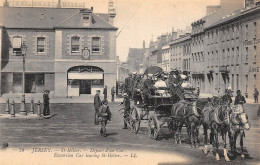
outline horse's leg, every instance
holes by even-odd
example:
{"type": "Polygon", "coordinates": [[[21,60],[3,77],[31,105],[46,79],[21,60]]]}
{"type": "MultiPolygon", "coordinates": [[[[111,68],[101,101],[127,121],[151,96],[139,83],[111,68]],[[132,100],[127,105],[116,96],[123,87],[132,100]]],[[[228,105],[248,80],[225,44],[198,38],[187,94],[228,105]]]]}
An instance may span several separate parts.
{"type": "Polygon", "coordinates": [[[245,158],[243,147],[243,142],[244,134],[244,130],[241,130],[240,133],[240,140],[241,154],[241,160],[244,160],[245,158]]]}
{"type": "Polygon", "coordinates": [[[199,132],[199,126],[198,124],[195,128],[195,147],[198,148],[199,148],[198,140],[199,132]]]}
{"type": "Polygon", "coordinates": [[[190,124],[190,135],[191,147],[193,147],[194,146],[195,148],[194,143],[194,124],[192,121],[190,124]]]}
{"type": "Polygon", "coordinates": [[[227,154],[226,143],[226,135],[227,131],[225,127],[224,130],[222,133],[222,139],[224,143],[224,156],[226,161],[230,161],[230,160],[227,154]]]}
{"type": "Polygon", "coordinates": [[[208,128],[206,124],[203,124],[204,134],[204,152],[206,155],[208,151],[207,150],[208,138],[208,136],[207,132],[208,128]]]}
{"type": "Polygon", "coordinates": [[[183,124],[183,121],[182,121],[178,123],[178,128],[177,126],[178,131],[176,132],[178,132],[177,143],[180,144],[181,144],[181,132],[183,124]]]}
{"type": "Polygon", "coordinates": [[[218,133],[217,126],[215,126],[214,130],[215,140],[216,154],[216,160],[220,160],[218,148],[219,147],[218,138],[218,133]]]}

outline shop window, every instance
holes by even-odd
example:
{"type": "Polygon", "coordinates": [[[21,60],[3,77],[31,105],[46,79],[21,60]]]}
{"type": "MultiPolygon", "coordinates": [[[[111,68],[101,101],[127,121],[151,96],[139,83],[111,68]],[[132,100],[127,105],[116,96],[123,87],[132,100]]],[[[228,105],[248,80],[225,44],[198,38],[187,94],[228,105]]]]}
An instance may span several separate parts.
{"type": "Polygon", "coordinates": [[[256,46],[254,46],[254,62],[256,62],[256,58],[257,52],[256,46]]]}
{"type": "Polygon", "coordinates": [[[245,38],[247,41],[248,37],[248,25],[245,25],[245,38]]]}
{"type": "Polygon", "coordinates": [[[13,53],[20,53],[21,51],[22,39],[23,38],[19,36],[15,36],[14,38],[13,36],[13,46],[12,44],[13,48],[13,53]]]}
{"type": "Polygon", "coordinates": [[[248,61],[248,47],[246,47],[246,55],[245,59],[246,57],[245,62],[247,65],[248,61]]]}
{"type": "Polygon", "coordinates": [[[79,48],[80,50],[80,37],[76,36],[72,36],[74,37],[71,37],[71,53],[79,53],[80,52],[79,48]]]}
{"type": "Polygon", "coordinates": [[[100,40],[101,42],[100,37],[93,37],[92,40],[92,53],[99,53],[100,51],[100,44],[101,46],[100,40]]]}
{"type": "Polygon", "coordinates": [[[13,76],[13,85],[21,85],[22,83],[22,74],[18,73],[14,73],[13,76]]]}
{"type": "Polygon", "coordinates": [[[92,80],[92,85],[104,85],[104,83],[103,79],[100,79],[96,80],[92,80]]]}
{"type": "Polygon", "coordinates": [[[45,51],[45,37],[37,37],[37,53],[44,53],[45,51]]]}

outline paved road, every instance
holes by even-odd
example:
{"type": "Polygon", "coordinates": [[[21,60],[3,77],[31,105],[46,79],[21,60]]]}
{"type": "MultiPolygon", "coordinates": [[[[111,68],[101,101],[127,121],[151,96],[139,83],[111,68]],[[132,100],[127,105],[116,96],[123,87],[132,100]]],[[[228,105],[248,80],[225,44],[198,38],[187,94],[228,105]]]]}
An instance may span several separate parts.
{"type": "MultiPolygon", "coordinates": [[[[94,117],[93,104],[51,104],[50,106],[53,117],[49,119],[8,119],[0,118],[1,129],[0,143],[8,142],[9,146],[7,150],[1,152],[2,156],[13,148],[15,152],[14,156],[19,152],[19,148],[25,149],[26,152],[33,152],[32,148],[41,147],[52,147],[52,155],[45,153],[48,160],[59,161],[53,157],[54,152],[62,153],[62,149],[70,147],[80,149],[82,154],[84,151],[84,160],[82,157],[81,161],[85,161],[89,160],[85,154],[90,153],[90,150],[108,148],[117,150],[122,159],[116,159],[108,160],[113,163],[129,164],[129,160],[133,164],[171,164],[178,163],[195,164],[208,163],[221,164],[225,163],[223,156],[219,162],[215,161],[215,157],[212,155],[205,156],[202,152],[203,145],[202,141],[199,149],[190,148],[190,146],[187,141],[187,135],[183,132],[183,144],[174,144],[172,136],[168,133],[167,128],[163,130],[160,140],[156,141],[148,138],[146,127],[147,123],[143,122],[142,121],[140,133],[135,134],[129,130],[122,129],[123,123],[121,114],[118,111],[119,107],[115,106],[119,103],[111,103],[110,105],[113,116],[112,122],[108,124],[107,128],[108,136],[106,138],[99,135],[100,126],[94,126],[93,121],[94,117]],[[122,149],[126,155],[120,154],[122,149]],[[142,160],[146,158],[145,163],[142,160]]],[[[259,140],[260,130],[260,126],[258,120],[252,120],[251,128],[246,134],[245,146],[248,152],[247,159],[244,161],[240,161],[238,157],[227,164],[248,163],[255,163],[259,161],[259,152],[260,144],[259,140]]],[[[4,112],[4,105],[0,105],[0,113],[4,112]]],[[[99,162],[102,159],[90,159],[99,162]]],[[[252,109],[251,105],[248,105],[248,109],[252,109]]],[[[39,160],[43,158],[39,153],[39,160]]],[[[76,156],[74,152],[74,157],[76,156]]]]}

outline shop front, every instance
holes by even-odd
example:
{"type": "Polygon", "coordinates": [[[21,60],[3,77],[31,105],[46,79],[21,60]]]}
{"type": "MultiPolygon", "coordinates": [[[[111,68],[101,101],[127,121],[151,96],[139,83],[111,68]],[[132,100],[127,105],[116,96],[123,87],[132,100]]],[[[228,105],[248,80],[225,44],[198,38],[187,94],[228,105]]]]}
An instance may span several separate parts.
{"type": "Polygon", "coordinates": [[[77,66],[70,68],[68,71],[68,77],[67,81],[68,95],[69,97],[76,96],[85,95],[83,94],[90,95],[95,95],[95,91],[98,90],[102,91],[104,87],[104,73],[103,69],[100,68],[95,66],[77,66]]]}

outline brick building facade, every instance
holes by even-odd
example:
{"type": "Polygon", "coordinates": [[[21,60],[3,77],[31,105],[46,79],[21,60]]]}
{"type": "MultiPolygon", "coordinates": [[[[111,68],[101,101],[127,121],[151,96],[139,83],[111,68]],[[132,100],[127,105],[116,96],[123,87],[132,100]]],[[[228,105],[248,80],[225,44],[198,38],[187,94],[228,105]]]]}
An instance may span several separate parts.
{"type": "Polygon", "coordinates": [[[109,13],[103,14],[93,13],[93,9],[59,8],[43,8],[21,7],[10,7],[6,6],[0,8],[1,18],[0,38],[1,42],[0,53],[1,51],[1,94],[22,93],[22,67],[21,44],[25,43],[27,47],[25,59],[25,93],[42,93],[45,89],[49,90],[56,96],[66,97],[69,96],[78,96],[81,94],[89,94],[94,95],[96,89],[103,90],[104,84],[110,88],[116,84],[116,29],[113,25],[113,20],[116,14],[110,7],[109,13]]]}

